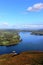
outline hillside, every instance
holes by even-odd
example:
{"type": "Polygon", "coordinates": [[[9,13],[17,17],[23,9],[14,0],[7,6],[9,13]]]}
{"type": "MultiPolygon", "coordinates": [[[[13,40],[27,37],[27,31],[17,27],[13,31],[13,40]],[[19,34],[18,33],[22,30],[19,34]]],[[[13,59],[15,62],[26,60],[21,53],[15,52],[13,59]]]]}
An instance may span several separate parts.
{"type": "Polygon", "coordinates": [[[16,55],[12,53],[10,54],[0,55],[0,65],[43,65],[43,52],[23,52],[23,53],[16,55]]]}

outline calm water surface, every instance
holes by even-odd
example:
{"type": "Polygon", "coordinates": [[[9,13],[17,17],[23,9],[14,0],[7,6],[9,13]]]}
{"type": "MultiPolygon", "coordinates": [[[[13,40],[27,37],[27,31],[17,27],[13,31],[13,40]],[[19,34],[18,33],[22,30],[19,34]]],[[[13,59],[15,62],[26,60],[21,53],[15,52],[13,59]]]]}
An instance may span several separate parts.
{"type": "Polygon", "coordinates": [[[25,51],[29,51],[27,50],[32,51],[43,51],[43,36],[33,35],[30,34],[30,32],[20,32],[19,35],[20,35],[22,39],[22,43],[21,41],[18,45],[6,47],[7,46],[0,46],[0,54],[12,53],[10,52],[15,51],[18,53],[25,51]]]}

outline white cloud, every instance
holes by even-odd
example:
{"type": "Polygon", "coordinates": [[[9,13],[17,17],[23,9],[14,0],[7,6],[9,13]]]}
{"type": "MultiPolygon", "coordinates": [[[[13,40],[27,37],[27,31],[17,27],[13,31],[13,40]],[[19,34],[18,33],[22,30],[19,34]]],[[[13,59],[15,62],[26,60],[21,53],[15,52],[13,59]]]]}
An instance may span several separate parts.
{"type": "Polygon", "coordinates": [[[43,3],[38,3],[34,4],[34,5],[27,8],[27,11],[38,11],[42,9],[43,9],[43,3]]]}
{"type": "Polygon", "coordinates": [[[1,21],[0,24],[0,28],[3,28],[1,29],[5,28],[9,28],[10,27],[8,23],[9,22],[5,22],[1,21]]]}
{"type": "Polygon", "coordinates": [[[34,28],[38,28],[43,27],[43,25],[31,24],[27,24],[29,25],[24,25],[24,27],[34,28]]]}
{"type": "Polygon", "coordinates": [[[7,22],[3,22],[2,25],[4,26],[8,26],[8,23],[7,22]]]}
{"type": "Polygon", "coordinates": [[[31,29],[35,29],[38,28],[36,29],[43,28],[43,23],[42,25],[40,24],[41,25],[35,24],[25,24],[21,25],[14,25],[13,28],[18,28],[16,29],[21,28],[26,28],[31,29]]]}

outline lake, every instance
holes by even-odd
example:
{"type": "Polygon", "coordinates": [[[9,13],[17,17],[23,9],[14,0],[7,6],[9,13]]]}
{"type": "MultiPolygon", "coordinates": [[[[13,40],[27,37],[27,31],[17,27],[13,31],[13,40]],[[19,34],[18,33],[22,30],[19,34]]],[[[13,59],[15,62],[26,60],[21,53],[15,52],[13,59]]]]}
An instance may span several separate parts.
{"type": "Polygon", "coordinates": [[[23,41],[19,42],[20,43],[14,46],[7,46],[9,47],[4,46],[0,46],[0,54],[12,53],[12,51],[17,51],[15,52],[20,53],[24,51],[43,51],[43,36],[33,35],[29,34],[32,32],[20,32],[19,34],[22,40],[23,41]]]}

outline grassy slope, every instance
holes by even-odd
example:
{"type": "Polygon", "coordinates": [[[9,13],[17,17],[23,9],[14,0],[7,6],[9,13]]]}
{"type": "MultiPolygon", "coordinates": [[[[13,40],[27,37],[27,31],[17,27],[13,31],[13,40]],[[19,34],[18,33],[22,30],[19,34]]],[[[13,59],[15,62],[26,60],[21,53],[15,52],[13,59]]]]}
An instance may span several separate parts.
{"type": "Polygon", "coordinates": [[[15,56],[14,54],[10,54],[0,55],[0,65],[43,65],[43,52],[24,52],[20,54],[15,56]]]}

